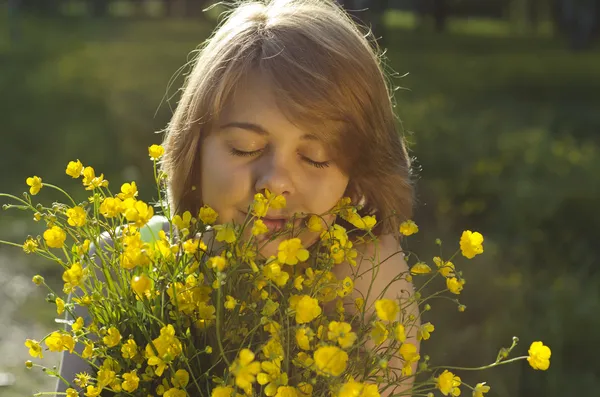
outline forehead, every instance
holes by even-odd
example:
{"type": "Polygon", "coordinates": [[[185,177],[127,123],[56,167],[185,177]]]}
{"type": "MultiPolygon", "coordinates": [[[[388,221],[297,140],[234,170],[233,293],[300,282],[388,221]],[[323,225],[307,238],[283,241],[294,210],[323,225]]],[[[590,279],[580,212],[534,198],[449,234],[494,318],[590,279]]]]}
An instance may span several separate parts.
{"type": "Polygon", "coordinates": [[[256,72],[239,82],[219,113],[219,119],[217,124],[220,128],[233,127],[247,129],[262,135],[285,132],[287,136],[298,136],[305,140],[328,142],[331,134],[339,133],[341,123],[326,119],[320,115],[313,114],[309,109],[303,108],[294,101],[293,94],[282,91],[270,79],[256,72]]]}

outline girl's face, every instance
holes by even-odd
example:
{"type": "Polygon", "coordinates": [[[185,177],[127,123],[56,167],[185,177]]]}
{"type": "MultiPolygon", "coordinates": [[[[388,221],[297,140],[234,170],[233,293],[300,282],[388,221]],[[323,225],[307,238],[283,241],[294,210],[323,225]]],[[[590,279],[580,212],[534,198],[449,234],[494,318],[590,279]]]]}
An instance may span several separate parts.
{"type": "MultiPolygon", "coordinates": [[[[331,155],[323,143],[311,131],[300,128],[288,120],[278,107],[268,81],[255,75],[239,88],[213,129],[204,140],[201,151],[201,183],[202,201],[217,211],[219,215],[218,223],[233,222],[242,223],[256,193],[267,189],[286,198],[287,206],[283,209],[270,209],[263,221],[271,231],[281,228],[292,215],[300,212],[321,214],[331,209],[344,194],[349,181],[348,177],[331,159],[331,155]]],[[[261,252],[265,256],[276,254],[278,245],[286,236],[282,236],[265,245],[261,252]]],[[[305,246],[312,244],[318,236],[308,231],[299,235],[305,246]]],[[[261,235],[258,242],[267,241],[267,235],[261,235]]]]}

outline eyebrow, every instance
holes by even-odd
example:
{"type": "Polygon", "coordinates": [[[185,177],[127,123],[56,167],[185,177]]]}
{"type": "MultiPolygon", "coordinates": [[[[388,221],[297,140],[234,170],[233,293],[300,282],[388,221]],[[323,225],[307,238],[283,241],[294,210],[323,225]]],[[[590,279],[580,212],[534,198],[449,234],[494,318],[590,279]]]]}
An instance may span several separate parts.
{"type": "MultiPolygon", "coordinates": [[[[271,134],[261,125],[248,122],[230,122],[220,126],[220,129],[237,128],[242,129],[256,133],[263,136],[267,136],[271,134]]],[[[315,141],[319,139],[316,136],[311,134],[305,134],[301,138],[302,140],[306,140],[315,141]]]]}

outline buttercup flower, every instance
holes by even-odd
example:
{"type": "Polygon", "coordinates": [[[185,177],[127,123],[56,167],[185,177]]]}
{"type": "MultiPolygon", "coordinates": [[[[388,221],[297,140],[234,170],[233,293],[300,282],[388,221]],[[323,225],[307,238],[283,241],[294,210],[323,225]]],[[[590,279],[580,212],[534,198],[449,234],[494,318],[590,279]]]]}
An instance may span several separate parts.
{"type": "Polygon", "coordinates": [[[481,383],[478,383],[475,387],[472,394],[472,397],[483,397],[483,394],[489,392],[490,388],[490,386],[485,385],[485,382],[481,383]]]}
{"type": "Polygon", "coordinates": [[[459,387],[461,383],[461,379],[448,370],[444,370],[444,372],[437,378],[436,386],[444,396],[450,395],[453,396],[460,396],[460,391],[459,387]]]}
{"type": "Polygon", "coordinates": [[[529,356],[527,360],[532,368],[536,370],[548,370],[550,363],[551,351],[549,347],[544,345],[541,341],[534,341],[530,346],[528,352],[529,356]]]}
{"type": "Polygon", "coordinates": [[[33,357],[43,358],[43,351],[41,346],[39,342],[35,340],[30,339],[26,339],[25,346],[30,349],[29,350],[29,354],[33,357]]]}
{"type": "Polygon", "coordinates": [[[434,331],[435,329],[434,325],[429,322],[421,325],[421,326],[417,332],[417,338],[419,341],[424,340],[428,340],[430,337],[430,333],[434,331]]]}
{"type": "Polygon", "coordinates": [[[335,346],[324,346],[317,349],[314,354],[314,362],[319,373],[326,376],[340,376],[346,369],[348,360],[348,356],[346,352],[335,346]]]}
{"type": "Polygon", "coordinates": [[[87,216],[85,211],[81,206],[77,206],[67,210],[66,212],[68,224],[75,227],[81,227],[85,225],[87,221],[87,216]]]}
{"type": "Polygon", "coordinates": [[[407,220],[407,221],[402,222],[399,228],[400,233],[404,235],[405,236],[409,236],[415,234],[419,231],[418,227],[415,222],[411,220],[407,220]]]}
{"type": "Polygon", "coordinates": [[[43,234],[43,237],[48,247],[53,248],[62,248],[66,239],[66,234],[64,230],[57,226],[52,226],[51,228],[46,230],[43,234]]]}
{"type": "Polygon", "coordinates": [[[30,237],[24,242],[23,247],[23,251],[28,254],[33,253],[36,251],[39,246],[39,245],[36,240],[30,237]]]}
{"type": "Polygon", "coordinates": [[[458,280],[457,278],[453,277],[451,278],[447,278],[446,281],[447,288],[453,293],[455,294],[459,294],[462,290],[465,283],[465,281],[463,280],[458,280]]]}
{"type": "Polygon", "coordinates": [[[78,159],[78,160],[69,162],[66,168],[66,174],[70,176],[75,179],[79,178],[81,175],[83,170],[83,166],[80,160],[78,159]]]}
{"type": "Polygon", "coordinates": [[[30,187],[29,191],[31,195],[37,195],[43,186],[41,177],[34,176],[26,179],[26,184],[30,187]]]}
{"type": "Polygon", "coordinates": [[[121,335],[117,328],[114,327],[110,327],[108,331],[106,336],[103,337],[103,341],[106,346],[110,348],[115,346],[118,345],[121,340],[121,335]]]}
{"type": "Polygon", "coordinates": [[[279,245],[278,250],[278,254],[277,259],[282,263],[290,265],[296,265],[299,261],[303,262],[307,260],[309,256],[309,252],[303,246],[300,238],[293,238],[288,240],[282,241],[279,245]]]}
{"type": "Polygon", "coordinates": [[[381,320],[386,321],[396,321],[399,312],[399,308],[398,304],[395,300],[387,299],[382,299],[375,302],[375,308],[378,316],[381,320]]]}
{"type": "Polygon", "coordinates": [[[163,147],[159,145],[153,144],[148,148],[148,152],[149,156],[152,160],[156,160],[160,159],[163,155],[164,153],[164,149],[163,147]]]}
{"type": "Polygon", "coordinates": [[[483,245],[484,237],[478,232],[472,232],[469,230],[463,231],[460,241],[460,248],[462,253],[466,258],[471,259],[475,256],[484,252],[483,245]]]}
{"type": "Polygon", "coordinates": [[[213,224],[217,219],[218,215],[216,211],[207,205],[204,205],[199,211],[199,218],[204,224],[209,225],[213,224]]]}
{"type": "Polygon", "coordinates": [[[246,392],[246,394],[250,395],[252,385],[256,380],[256,376],[260,371],[261,367],[260,362],[254,361],[255,355],[250,349],[242,349],[238,357],[229,369],[235,377],[235,384],[246,392]]]}
{"type": "Polygon", "coordinates": [[[123,381],[121,385],[122,389],[126,391],[131,393],[137,389],[139,385],[139,380],[140,380],[135,370],[130,372],[123,374],[123,381]]]}
{"type": "Polygon", "coordinates": [[[295,306],[296,315],[295,316],[296,322],[300,324],[304,323],[308,323],[316,318],[321,314],[322,310],[317,299],[311,297],[304,294],[297,302],[295,306]]]}
{"type": "Polygon", "coordinates": [[[415,275],[422,274],[427,274],[431,273],[431,268],[426,263],[422,262],[419,262],[412,266],[410,270],[411,274],[415,275]]]}

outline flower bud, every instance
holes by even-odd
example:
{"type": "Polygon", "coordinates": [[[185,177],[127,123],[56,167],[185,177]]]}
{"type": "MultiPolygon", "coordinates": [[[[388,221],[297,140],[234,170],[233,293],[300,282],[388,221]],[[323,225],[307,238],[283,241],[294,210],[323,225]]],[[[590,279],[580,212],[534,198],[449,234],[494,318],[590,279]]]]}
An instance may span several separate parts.
{"type": "Polygon", "coordinates": [[[32,278],[32,282],[38,286],[44,283],[44,278],[40,275],[36,275],[32,278]]]}
{"type": "Polygon", "coordinates": [[[440,240],[438,237],[435,241],[435,244],[439,246],[443,245],[442,244],[441,238],[440,240]]]}
{"type": "Polygon", "coordinates": [[[424,307],[424,311],[428,311],[431,310],[431,306],[428,304],[427,303],[424,307]]]}
{"type": "Polygon", "coordinates": [[[458,311],[460,312],[464,312],[466,310],[466,306],[462,304],[461,303],[458,307],[458,311]]]}
{"type": "Polygon", "coordinates": [[[25,363],[26,368],[31,369],[33,366],[33,362],[31,360],[27,360],[25,363]]]}

